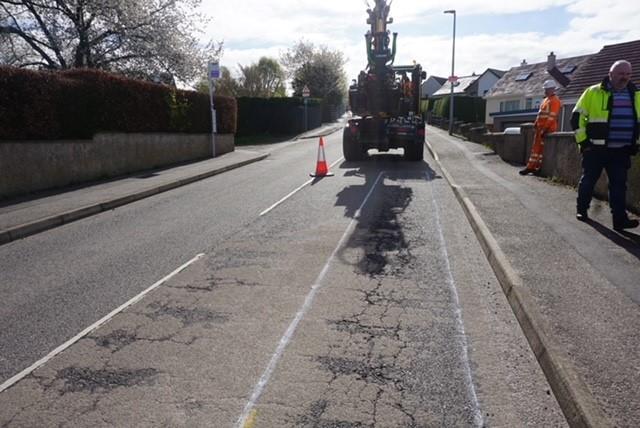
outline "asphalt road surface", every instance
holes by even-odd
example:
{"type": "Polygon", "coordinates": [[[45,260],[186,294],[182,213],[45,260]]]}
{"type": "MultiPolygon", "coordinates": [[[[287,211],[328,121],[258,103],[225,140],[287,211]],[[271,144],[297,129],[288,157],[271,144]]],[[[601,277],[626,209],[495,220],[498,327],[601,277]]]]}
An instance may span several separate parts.
{"type": "Polygon", "coordinates": [[[317,140],[280,144],[267,160],[0,247],[0,351],[0,382],[6,380],[201,252],[201,259],[0,396],[0,425],[139,426],[389,427],[456,426],[566,426],[564,418],[455,197],[432,161],[407,163],[395,152],[374,155],[360,164],[343,162],[339,132],[325,139],[327,160],[336,176],[308,180],[316,162],[317,140]]]}

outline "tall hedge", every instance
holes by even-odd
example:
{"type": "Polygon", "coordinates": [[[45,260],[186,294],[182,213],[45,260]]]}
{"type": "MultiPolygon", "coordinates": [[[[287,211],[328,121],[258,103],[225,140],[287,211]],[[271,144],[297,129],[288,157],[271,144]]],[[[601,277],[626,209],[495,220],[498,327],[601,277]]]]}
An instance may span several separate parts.
{"type": "MultiPolygon", "coordinates": [[[[62,72],[41,72],[0,66],[0,139],[22,140],[33,139],[80,139],[91,138],[96,132],[167,132],[208,133],[211,129],[211,118],[208,95],[192,91],[177,90],[170,87],[142,81],[134,80],[96,70],[79,69],[62,72]]],[[[218,96],[215,100],[218,133],[235,133],[237,117],[236,99],[218,96]]]]}
{"type": "MultiPolygon", "coordinates": [[[[481,97],[460,97],[456,96],[454,102],[454,118],[463,122],[473,123],[474,122],[483,122],[485,118],[486,101],[481,97]]],[[[430,100],[430,104],[433,103],[432,111],[435,115],[448,118],[449,116],[450,97],[446,96],[435,100],[430,100]]]]}
{"type": "MultiPolygon", "coordinates": [[[[264,133],[277,134],[293,134],[305,131],[304,114],[304,100],[296,97],[286,98],[273,98],[241,97],[237,99],[238,105],[238,136],[264,133]]],[[[322,107],[320,99],[310,98],[307,102],[307,128],[311,129],[320,126],[322,122],[322,107]]]]}

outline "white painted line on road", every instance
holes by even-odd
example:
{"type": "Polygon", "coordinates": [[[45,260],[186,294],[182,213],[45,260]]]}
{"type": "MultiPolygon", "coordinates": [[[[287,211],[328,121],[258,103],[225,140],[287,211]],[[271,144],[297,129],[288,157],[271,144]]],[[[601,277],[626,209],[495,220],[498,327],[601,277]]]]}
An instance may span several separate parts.
{"type": "MultiPolygon", "coordinates": [[[[271,206],[260,213],[259,216],[263,216],[272,210],[292,196],[306,186],[315,180],[317,178],[312,178],[304,183],[300,186],[278,201],[271,206]]],[[[329,169],[345,158],[341,157],[329,166],[329,169]]]]}
{"type": "Polygon", "coordinates": [[[381,171],[340,239],[311,288],[303,304],[281,338],[277,347],[268,365],[254,388],[253,392],[235,426],[237,428],[247,428],[247,423],[252,415],[252,410],[261,395],[284,351],[295,331],[299,323],[308,311],[318,290],[323,286],[322,282],[329,268],[337,253],[353,230],[355,222],[359,219],[361,211],[376,187],[380,179],[385,172],[381,171]]]}
{"type": "Polygon", "coordinates": [[[111,319],[126,308],[141,300],[147,294],[180,272],[205,255],[201,253],[192,259],[179,267],[172,272],[143,291],[96,322],[85,329],[75,336],[56,348],[44,357],[0,385],[0,393],[4,391],[28,375],[60,353],[68,348],[88,334],[102,325],[111,319]]]}
{"type": "Polygon", "coordinates": [[[456,327],[462,351],[462,361],[465,373],[468,394],[473,406],[474,426],[479,427],[484,426],[483,419],[473,381],[471,374],[468,352],[468,344],[462,318],[460,303],[456,285],[451,270],[448,253],[440,219],[438,204],[434,194],[432,173],[426,173],[427,181],[429,179],[431,195],[434,206],[434,212],[439,238],[446,267],[447,277],[447,282],[454,298],[455,317],[456,327]]]}

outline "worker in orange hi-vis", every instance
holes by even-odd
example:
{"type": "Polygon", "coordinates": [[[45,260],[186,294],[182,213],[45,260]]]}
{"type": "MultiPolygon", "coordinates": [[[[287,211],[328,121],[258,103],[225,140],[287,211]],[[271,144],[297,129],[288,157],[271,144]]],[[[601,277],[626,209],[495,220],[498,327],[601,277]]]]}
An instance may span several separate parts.
{"type": "Polygon", "coordinates": [[[561,101],[555,93],[557,87],[555,80],[546,80],[543,84],[543,88],[545,93],[545,97],[540,107],[538,114],[534,123],[535,137],[531,152],[526,168],[519,171],[519,175],[526,175],[530,173],[537,173],[540,169],[542,165],[544,144],[544,135],[557,131],[557,121],[561,108],[561,101]]]}

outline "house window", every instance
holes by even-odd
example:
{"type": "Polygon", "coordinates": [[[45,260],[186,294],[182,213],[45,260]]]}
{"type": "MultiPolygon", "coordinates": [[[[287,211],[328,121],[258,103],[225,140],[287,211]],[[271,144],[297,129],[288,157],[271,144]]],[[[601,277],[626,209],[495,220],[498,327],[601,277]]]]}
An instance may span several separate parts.
{"type": "Polygon", "coordinates": [[[532,98],[526,98],[525,101],[525,109],[529,110],[532,109],[533,102],[532,98]]]}
{"type": "Polygon", "coordinates": [[[516,76],[515,81],[525,81],[529,79],[533,73],[531,72],[522,72],[516,76]]]}
{"type": "Polygon", "coordinates": [[[512,100],[508,101],[504,101],[500,102],[500,112],[504,112],[515,111],[520,109],[519,100],[512,100]]]}
{"type": "Polygon", "coordinates": [[[570,74],[577,68],[575,65],[571,64],[561,67],[559,71],[564,74],[570,74]]]}

